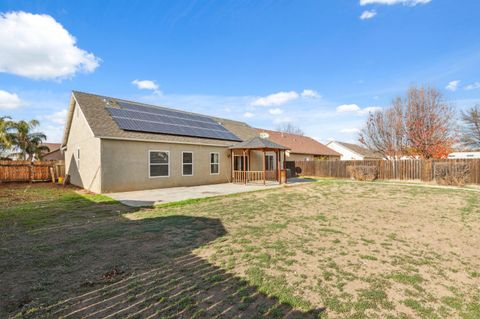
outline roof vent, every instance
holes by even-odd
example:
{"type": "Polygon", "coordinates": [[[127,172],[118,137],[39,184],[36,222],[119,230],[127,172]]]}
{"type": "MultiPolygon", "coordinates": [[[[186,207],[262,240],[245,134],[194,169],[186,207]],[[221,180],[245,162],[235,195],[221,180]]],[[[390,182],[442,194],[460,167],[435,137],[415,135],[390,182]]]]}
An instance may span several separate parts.
{"type": "Polygon", "coordinates": [[[268,139],[269,135],[267,132],[262,132],[259,134],[260,138],[264,139],[268,139]]]}

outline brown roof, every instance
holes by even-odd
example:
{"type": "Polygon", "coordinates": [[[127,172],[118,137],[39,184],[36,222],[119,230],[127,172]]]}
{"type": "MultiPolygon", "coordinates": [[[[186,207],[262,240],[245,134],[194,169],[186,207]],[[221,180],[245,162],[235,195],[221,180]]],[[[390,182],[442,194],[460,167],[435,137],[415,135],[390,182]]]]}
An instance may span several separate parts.
{"type": "MultiPolygon", "coordinates": [[[[126,101],[121,99],[81,92],[73,91],[71,103],[63,138],[62,145],[66,145],[72,118],[74,103],[76,100],[85,117],[95,137],[108,138],[158,141],[174,143],[197,144],[203,144],[223,146],[229,146],[236,143],[231,141],[174,135],[160,134],[142,132],[126,131],[119,128],[106,109],[107,102],[109,106],[115,105],[119,101],[126,101]]],[[[231,120],[208,116],[210,118],[221,124],[238,137],[243,140],[251,138],[257,135],[257,131],[245,123],[231,120]]],[[[131,101],[126,102],[143,106],[154,106],[147,104],[131,101]]],[[[184,113],[195,114],[189,112],[184,113]]]]}
{"type": "Polygon", "coordinates": [[[291,150],[291,153],[303,154],[307,154],[329,156],[342,156],[340,154],[317,141],[307,136],[303,136],[289,133],[285,133],[276,131],[257,129],[257,133],[265,132],[269,134],[268,140],[269,139],[274,142],[287,147],[291,150]]]}
{"type": "Polygon", "coordinates": [[[357,144],[343,142],[335,141],[337,143],[351,150],[352,151],[365,157],[372,158],[379,158],[379,159],[383,158],[381,155],[357,144]]]}
{"type": "Polygon", "coordinates": [[[42,143],[43,146],[47,146],[49,149],[49,151],[47,152],[45,152],[45,154],[48,153],[53,152],[59,149],[60,149],[61,145],[61,143],[42,143]]]}
{"type": "Polygon", "coordinates": [[[259,136],[256,136],[252,138],[240,143],[238,143],[230,147],[232,149],[271,149],[284,150],[288,150],[289,148],[274,142],[266,138],[263,138],[259,136]]]}

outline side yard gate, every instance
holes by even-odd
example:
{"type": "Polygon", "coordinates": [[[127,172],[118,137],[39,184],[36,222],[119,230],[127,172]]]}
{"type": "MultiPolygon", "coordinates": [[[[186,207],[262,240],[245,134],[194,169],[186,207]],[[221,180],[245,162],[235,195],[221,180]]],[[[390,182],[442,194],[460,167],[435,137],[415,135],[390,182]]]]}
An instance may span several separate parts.
{"type": "Polygon", "coordinates": [[[322,177],[345,178],[350,178],[349,167],[362,166],[372,166],[376,167],[378,174],[378,179],[385,180],[419,180],[425,182],[435,181],[435,168],[440,166],[445,167],[453,171],[460,165],[466,165],[468,168],[468,184],[480,184],[480,159],[440,159],[438,160],[369,160],[361,161],[357,160],[345,161],[336,160],[304,161],[295,161],[295,166],[300,175],[307,176],[322,177]]]}

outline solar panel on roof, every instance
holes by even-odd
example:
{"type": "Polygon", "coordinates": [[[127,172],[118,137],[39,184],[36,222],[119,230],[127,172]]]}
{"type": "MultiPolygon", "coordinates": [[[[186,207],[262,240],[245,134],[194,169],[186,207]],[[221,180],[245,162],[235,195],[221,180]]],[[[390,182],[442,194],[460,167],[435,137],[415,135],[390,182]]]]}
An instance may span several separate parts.
{"type": "Polygon", "coordinates": [[[144,106],[123,102],[118,102],[120,108],[106,107],[108,111],[118,126],[124,130],[186,136],[235,141],[241,141],[238,137],[221,125],[209,117],[187,113],[150,106],[144,106]]]}

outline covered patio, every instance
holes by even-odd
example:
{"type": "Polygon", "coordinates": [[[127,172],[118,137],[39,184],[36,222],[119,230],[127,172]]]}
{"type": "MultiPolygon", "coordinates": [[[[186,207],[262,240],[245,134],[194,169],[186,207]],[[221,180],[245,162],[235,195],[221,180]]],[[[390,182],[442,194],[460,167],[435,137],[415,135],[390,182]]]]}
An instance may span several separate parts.
{"type": "Polygon", "coordinates": [[[232,182],[245,184],[250,183],[263,183],[265,186],[267,183],[277,183],[279,184],[286,183],[285,152],[289,149],[284,146],[268,140],[267,136],[255,136],[255,137],[230,147],[231,152],[232,170],[232,182]]]}

